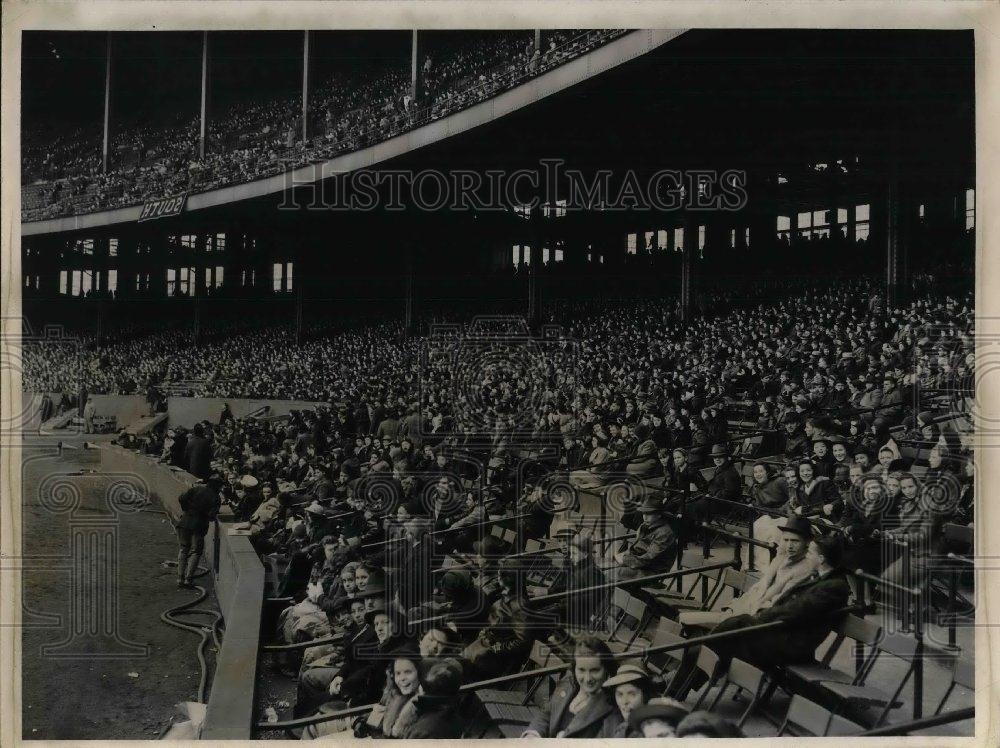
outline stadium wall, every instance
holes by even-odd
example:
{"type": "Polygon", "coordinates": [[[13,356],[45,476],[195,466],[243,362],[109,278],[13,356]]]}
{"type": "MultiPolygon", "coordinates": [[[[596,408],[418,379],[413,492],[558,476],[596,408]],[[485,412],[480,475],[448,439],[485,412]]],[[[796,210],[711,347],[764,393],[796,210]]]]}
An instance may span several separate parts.
{"type": "MultiPolygon", "coordinates": [[[[201,735],[203,739],[250,739],[253,720],[257,661],[260,640],[261,610],[264,588],[264,568],[246,536],[229,535],[230,523],[215,523],[207,549],[214,574],[215,596],[227,624],[218,656],[201,735]]],[[[102,472],[130,473],[142,479],[148,487],[150,498],[157,498],[173,521],[180,516],[179,495],[197,481],[190,473],[166,465],[146,456],[112,445],[102,445],[100,449],[102,472]]]]}

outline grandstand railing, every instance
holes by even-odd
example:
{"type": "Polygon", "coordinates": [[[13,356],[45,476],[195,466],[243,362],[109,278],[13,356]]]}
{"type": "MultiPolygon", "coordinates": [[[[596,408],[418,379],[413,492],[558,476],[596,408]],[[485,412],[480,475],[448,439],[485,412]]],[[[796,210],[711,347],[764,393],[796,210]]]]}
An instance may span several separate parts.
{"type": "MultiPolygon", "coordinates": [[[[791,622],[779,620],[732,630],[688,638],[683,641],[622,651],[611,655],[611,660],[636,659],[644,659],[653,654],[688,649],[695,646],[710,645],[716,642],[776,629],[788,627],[791,622]]],[[[270,730],[281,729],[289,730],[342,718],[366,714],[374,708],[376,704],[367,704],[345,709],[282,722],[256,722],[254,728],[270,730]]],[[[513,684],[519,681],[554,675],[567,670],[571,667],[571,663],[565,662],[560,664],[493,678],[462,685],[459,692],[471,692],[481,689],[513,684]]],[[[847,606],[830,614],[830,620],[836,620],[839,616],[861,612],[858,606],[847,606]]]]}

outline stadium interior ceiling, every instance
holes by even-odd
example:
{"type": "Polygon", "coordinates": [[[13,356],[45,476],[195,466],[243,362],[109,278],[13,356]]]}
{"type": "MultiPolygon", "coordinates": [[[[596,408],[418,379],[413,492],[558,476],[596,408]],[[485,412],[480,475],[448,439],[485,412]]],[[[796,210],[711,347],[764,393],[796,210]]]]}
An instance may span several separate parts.
{"type": "MultiPolygon", "coordinates": [[[[120,258],[119,287],[126,287],[129,264],[162,277],[168,267],[201,263],[167,255],[166,237],[194,234],[253,237],[254,252],[240,260],[232,252],[225,260],[229,279],[254,264],[267,278],[274,263],[294,261],[298,295],[308,299],[399,299],[412,268],[419,297],[519,297],[519,288],[498,290],[490,274],[510,269],[512,246],[556,248],[565,267],[561,281],[549,280],[545,291],[557,296],[560,281],[577,290],[579,278],[603,278],[595,294],[676,293],[680,256],[661,262],[662,272],[639,283],[618,272],[628,264],[629,233],[642,237],[685,229],[691,243],[701,229],[695,277],[717,279],[752,274],[885,273],[889,225],[896,220],[908,254],[902,272],[915,273],[937,262],[943,244],[965,220],[965,192],[974,185],[974,66],[972,32],[691,30],[651,52],[491,122],[378,165],[377,169],[487,172],[526,169],[541,173],[543,159],[560,159],[565,167],[592,178],[597,169],[611,170],[609,196],[618,195],[629,172],[643,184],[657,169],[735,171],[746,173],[747,204],[737,211],[581,210],[572,205],[558,220],[547,220],[540,209],[525,220],[509,202],[504,210],[336,210],[278,210],[282,196],[273,195],[139,224],[119,224],[79,233],[25,237],[25,272],[43,275],[41,284],[25,293],[26,310],[42,312],[48,302],[67,301],[57,281],[67,243],[79,239],[148,243],[154,251],[138,259],[120,258]],[[833,213],[851,206],[848,234],[866,217],[864,246],[803,252],[795,216],[820,209],[833,213]],[[775,217],[790,216],[790,245],[776,241],[775,217]],[[866,216],[855,215],[855,206],[866,205],[866,216]]],[[[948,250],[965,254],[947,259],[971,268],[973,244],[948,242],[948,250]]],[[[526,190],[522,181],[516,196],[524,201],[547,196],[526,190]]],[[[270,299],[273,285],[258,282],[270,299]]]]}

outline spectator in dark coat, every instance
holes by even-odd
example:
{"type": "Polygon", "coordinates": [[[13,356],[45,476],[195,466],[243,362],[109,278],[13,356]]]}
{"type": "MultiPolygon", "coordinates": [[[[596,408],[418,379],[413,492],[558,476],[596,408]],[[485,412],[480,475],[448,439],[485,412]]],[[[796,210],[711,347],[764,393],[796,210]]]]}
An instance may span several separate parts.
{"type": "Polygon", "coordinates": [[[461,664],[456,659],[449,658],[442,660],[432,660],[422,678],[422,692],[416,698],[414,703],[417,714],[416,719],[403,735],[404,739],[450,739],[462,737],[465,727],[465,721],[460,711],[459,689],[462,683],[463,672],[461,664]]]}
{"type": "Polygon", "coordinates": [[[211,463],[213,459],[213,450],[212,446],[205,436],[204,428],[201,423],[194,425],[192,437],[187,442],[184,452],[184,461],[186,470],[197,478],[206,479],[211,473],[211,463]]]}
{"type": "Polygon", "coordinates": [[[176,528],[179,542],[178,563],[178,588],[193,588],[193,580],[200,557],[204,550],[204,539],[210,525],[217,515],[220,507],[218,489],[222,482],[221,476],[211,475],[205,483],[195,484],[180,495],[178,502],[183,512],[177,523],[176,528]]]}
{"type": "MultiPolygon", "coordinates": [[[[720,658],[720,667],[726,668],[733,657],[762,668],[812,661],[817,649],[844,615],[833,615],[846,606],[850,593],[847,577],[842,567],[843,548],[840,536],[832,535],[812,539],[807,555],[815,566],[815,571],[776,599],[773,605],[752,615],[738,615],[727,619],[714,628],[711,633],[720,633],[778,621],[787,622],[785,626],[715,641],[711,648],[720,658]]],[[[707,677],[699,670],[694,670],[691,679],[680,671],[671,683],[681,685],[687,680],[689,689],[699,689],[707,677]]],[[[689,652],[681,669],[693,663],[697,653],[689,652]]],[[[677,692],[678,699],[687,694],[677,692]]]]}
{"type": "MultiPolygon", "coordinates": [[[[570,541],[564,566],[558,573],[546,594],[578,590],[601,585],[606,581],[604,575],[594,560],[591,535],[579,532],[570,541]]],[[[559,606],[562,621],[566,626],[574,628],[585,628],[589,626],[594,615],[603,610],[606,602],[607,592],[600,590],[583,593],[572,594],[562,600],[559,606]]]]}

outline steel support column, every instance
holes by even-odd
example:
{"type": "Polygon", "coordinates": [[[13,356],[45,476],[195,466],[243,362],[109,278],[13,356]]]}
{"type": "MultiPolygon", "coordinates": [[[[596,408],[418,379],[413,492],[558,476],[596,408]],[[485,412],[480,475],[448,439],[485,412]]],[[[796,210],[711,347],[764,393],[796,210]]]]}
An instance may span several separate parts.
{"type": "Polygon", "coordinates": [[[302,129],[301,133],[303,142],[306,142],[308,138],[308,111],[309,91],[308,87],[310,44],[310,31],[304,31],[303,52],[302,94],[302,129]]]}
{"type": "Polygon", "coordinates": [[[207,106],[208,66],[208,31],[203,31],[201,79],[200,116],[199,145],[199,157],[204,159],[206,151],[207,123],[207,106]]]}
{"type": "Polygon", "coordinates": [[[112,54],[112,34],[109,30],[107,34],[106,53],[105,88],[103,123],[102,164],[102,169],[103,173],[107,173],[109,160],[109,138],[110,116],[111,82],[112,54]]]}

